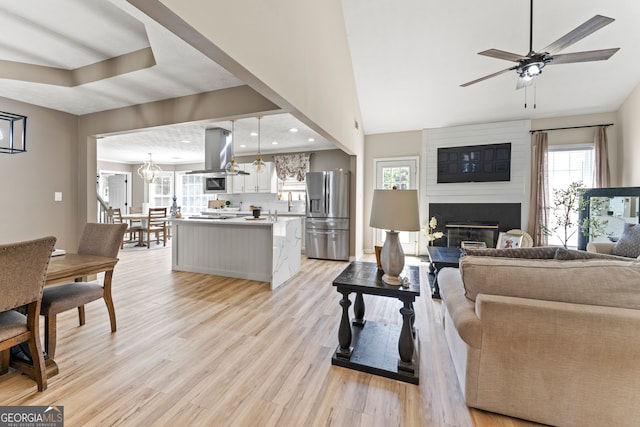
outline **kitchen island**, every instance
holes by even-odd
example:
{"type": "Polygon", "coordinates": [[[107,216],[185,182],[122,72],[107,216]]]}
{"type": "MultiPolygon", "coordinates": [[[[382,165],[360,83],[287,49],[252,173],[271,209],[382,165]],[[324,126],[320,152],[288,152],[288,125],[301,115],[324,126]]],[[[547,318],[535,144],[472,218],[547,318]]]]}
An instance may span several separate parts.
{"type": "Polygon", "coordinates": [[[211,274],[267,282],[274,289],[283,284],[300,270],[301,259],[302,221],[300,217],[281,217],[276,221],[248,217],[222,218],[192,218],[172,219],[173,234],[172,253],[172,270],[211,274]]]}

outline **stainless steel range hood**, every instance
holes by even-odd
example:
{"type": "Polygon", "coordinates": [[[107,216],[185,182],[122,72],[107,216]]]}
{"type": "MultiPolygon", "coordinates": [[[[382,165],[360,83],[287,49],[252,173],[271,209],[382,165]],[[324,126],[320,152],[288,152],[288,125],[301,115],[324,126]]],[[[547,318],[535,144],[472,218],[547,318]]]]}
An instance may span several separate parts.
{"type": "MultiPolygon", "coordinates": [[[[205,130],[205,169],[186,172],[189,174],[205,174],[209,176],[219,177],[226,176],[225,167],[227,163],[231,161],[233,149],[233,144],[231,132],[225,129],[219,128],[210,128],[205,130]]],[[[249,175],[245,171],[241,173],[249,175]]]]}

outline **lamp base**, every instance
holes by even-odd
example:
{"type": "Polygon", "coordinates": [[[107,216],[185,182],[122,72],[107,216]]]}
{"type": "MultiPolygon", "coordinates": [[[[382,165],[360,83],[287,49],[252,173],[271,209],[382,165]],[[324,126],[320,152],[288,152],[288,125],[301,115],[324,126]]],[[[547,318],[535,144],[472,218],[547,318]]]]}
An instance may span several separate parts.
{"type": "Polygon", "coordinates": [[[396,286],[400,286],[404,283],[402,278],[398,276],[390,276],[386,274],[383,274],[382,279],[383,282],[390,285],[396,286]]]}
{"type": "Polygon", "coordinates": [[[382,248],[380,256],[381,264],[384,273],[382,280],[384,283],[395,286],[401,286],[403,282],[399,276],[404,267],[404,254],[399,239],[398,232],[389,229],[386,234],[386,238],[382,248]]]}

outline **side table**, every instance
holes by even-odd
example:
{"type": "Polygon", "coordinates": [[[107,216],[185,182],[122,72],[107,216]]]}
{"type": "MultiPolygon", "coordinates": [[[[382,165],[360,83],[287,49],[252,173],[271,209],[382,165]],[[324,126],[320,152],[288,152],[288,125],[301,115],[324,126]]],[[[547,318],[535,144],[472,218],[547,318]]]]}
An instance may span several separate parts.
{"type": "Polygon", "coordinates": [[[378,270],[376,263],[353,262],[332,282],[342,296],[340,302],[342,313],[338,334],[338,345],[332,359],[331,364],[415,384],[419,384],[419,341],[417,332],[414,326],[415,316],[413,304],[416,297],[420,295],[420,272],[418,266],[406,266],[401,275],[409,279],[408,287],[391,286],[382,281],[382,271],[378,270]],[[402,317],[402,325],[376,322],[365,320],[365,308],[363,294],[367,294],[398,299],[403,303],[400,313],[402,317]],[[350,293],[356,293],[354,304],[354,318],[352,324],[349,319],[350,293]]]}

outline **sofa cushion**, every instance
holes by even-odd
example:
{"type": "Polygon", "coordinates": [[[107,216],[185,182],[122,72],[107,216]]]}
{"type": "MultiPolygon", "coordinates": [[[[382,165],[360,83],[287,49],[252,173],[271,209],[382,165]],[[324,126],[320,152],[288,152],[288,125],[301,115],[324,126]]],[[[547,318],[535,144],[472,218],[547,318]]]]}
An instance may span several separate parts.
{"type": "Polygon", "coordinates": [[[475,301],[478,294],[489,294],[582,304],[640,309],[640,263],[614,260],[595,259],[566,261],[562,260],[541,260],[467,256],[460,259],[460,271],[465,289],[465,297],[475,301]]]}
{"type": "Polygon", "coordinates": [[[499,248],[464,248],[462,251],[463,255],[500,257],[515,258],[538,259],[550,259],[554,258],[557,247],[532,247],[530,248],[511,248],[507,249],[499,248]]]}
{"type": "Polygon", "coordinates": [[[635,261],[631,258],[601,253],[590,252],[586,251],[574,250],[562,248],[558,248],[553,259],[564,260],[591,259],[605,259],[625,261],[635,261]]]}
{"type": "Polygon", "coordinates": [[[634,258],[640,256],[640,224],[635,224],[625,223],[622,235],[615,244],[612,250],[612,254],[615,255],[634,258]]]}

